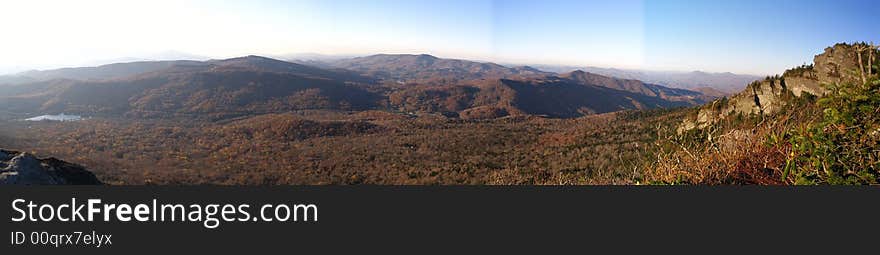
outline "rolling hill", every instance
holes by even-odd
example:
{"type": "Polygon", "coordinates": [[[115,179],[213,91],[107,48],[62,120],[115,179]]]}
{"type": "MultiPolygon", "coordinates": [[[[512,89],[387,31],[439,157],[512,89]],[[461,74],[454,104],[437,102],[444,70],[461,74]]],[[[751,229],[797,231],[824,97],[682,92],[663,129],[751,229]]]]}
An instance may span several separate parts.
{"type": "Polygon", "coordinates": [[[539,69],[548,71],[561,73],[581,70],[592,73],[622,79],[629,79],[642,81],[648,83],[660,85],[665,87],[691,90],[713,92],[706,89],[710,89],[723,95],[733,94],[745,88],[745,85],[753,81],[763,78],[762,76],[740,74],[736,74],[728,72],[721,73],[717,73],[698,71],[685,72],[669,71],[653,71],[611,68],[589,67],[560,66],[546,65],[536,65],[539,69]]]}
{"type": "Polygon", "coordinates": [[[9,85],[0,94],[0,105],[10,112],[24,113],[71,113],[87,115],[145,117],[168,117],[179,116],[216,118],[315,109],[349,111],[378,110],[437,113],[468,119],[496,118],[511,115],[541,115],[551,117],[566,118],[631,109],[667,108],[700,104],[715,98],[695,91],[668,88],[639,81],[613,78],[581,71],[559,74],[544,72],[528,67],[507,67],[495,64],[452,59],[443,59],[428,55],[376,55],[367,57],[348,59],[333,63],[334,67],[320,67],[294,63],[258,56],[249,56],[220,60],[139,62],[22,73],[38,82],[9,85]]]}
{"type": "Polygon", "coordinates": [[[680,92],[672,89],[650,86],[637,81],[626,81],[585,73],[574,75],[582,78],[588,76],[608,83],[573,78],[569,75],[521,79],[499,79],[472,81],[465,85],[432,86],[428,85],[414,86],[392,93],[389,98],[390,103],[406,111],[420,111],[456,113],[464,118],[495,118],[510,115],[540,115],[558,118],[569,118],[623,110],[680,107],[702,103],[704,99],[693,97],[699,93],[682,90],[678,96],[688,100],[679,100],[667,95],[680,92]],[[638,87],[631,87],[631,91],[613,85],[624,83],[638,87]]]}
{"type": "MultiPolygon", "coordinates": [[[[322,69],[259,57],[251,56],[225,60],[201,62],[180,62],[138,63],[149,67],[169,66],[157,71],[143,72],[126,77],[101,80],[52,80],[27,84],[15,85],[9,92],[0,94],[0,104],[10,111],[19,112],[64,112],[93,115],[104,115],[165,116],[179,114],[200,115],[221,115],[254,114],[302,109],[324,108],[328,109],[357,110],[375,107],[378,96],[356,82],[370,79],[347,72],[322,69]]],[[[97,70],[101,73],[109,73],[103,68],[85,70],[97,70]]],[[[87,74],[82,76],[95,77],[95,75],[84,71],[77,71],[87,74]]]]}
{"type": "Polygon", "coordinates": [[[548,72],[544,72],[527,66],[510,68],[493,63],[488,63],[454,59],[446,59],[424,54],[419,55],[399,54],[381,54],[370,56],[339,60],[329,63],[333,66],[360,72],[384,80],[400,83],[443,84],[455,83],[461,81],[481,79],[491,79],[521,77],[538,77],[554,74],[548,72]]]}
{"type": "Polygon", "coordinates": [[[31,82],[47,81],[57,79],[66,79],[86,81],[105,80],[109,79],[122,78],[169,68],[178,65],[193,65],[202,63],[197,61],[147,61],[111,64],[91,67],[63,68],[59,69],[40,71],[34,70],[6,76],[0,76],[0,84],[19,84],[31,82]]]}

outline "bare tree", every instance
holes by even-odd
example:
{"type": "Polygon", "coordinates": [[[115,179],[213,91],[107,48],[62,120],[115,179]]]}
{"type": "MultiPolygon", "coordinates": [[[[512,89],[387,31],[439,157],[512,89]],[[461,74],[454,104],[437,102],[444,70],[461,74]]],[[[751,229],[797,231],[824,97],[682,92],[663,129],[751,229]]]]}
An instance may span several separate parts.
{"type": "Polygon", "coordinates": [[[860,77],[862,82],[862,84],[866,84],[867,82],[865,74],[865,70],[862,56],[862,52],[867,49],[869,49],[870,48],[866,45],[868,44],[861,43],[860,43],[853,44],[857,54],[858,60],[860,77]]]}
{"type": "Polygon", "coordinates": [[[874,57],[874,53],[877,48],[877,46],[873,43],[875,42],[871,42],[869,49],[869,53],[868,70],[868,76],[872,76],[873,74],[874,57]]]}

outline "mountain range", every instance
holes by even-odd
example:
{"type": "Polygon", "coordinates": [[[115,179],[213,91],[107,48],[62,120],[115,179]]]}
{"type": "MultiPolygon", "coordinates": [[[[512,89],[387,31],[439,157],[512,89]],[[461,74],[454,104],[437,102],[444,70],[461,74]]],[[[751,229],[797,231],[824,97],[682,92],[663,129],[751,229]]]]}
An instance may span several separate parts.
{"type": "Polygon", "coordinates": [[[481,62],[453,59],[442,59],[431,55],[387,54],[380,54],[364,57],[360,57],[329,62],[331,66],[352,70],[385,80],[400,83],[419,83],[436,84],[453,83],[467,80],[509,78],[541,77],[554,74],[549,72],[544,72],[527,66],[513,67],[506,67],[495,63],[481,62]]]}
{"type": "Polygon", "coordinates": [[[740,91],[750,82],[764,78],[763,76],[738,74],[728,72],[720,73],[715,73],[699,71],[686,72],[668,71],[653,71],[611,68],[589,67],[557,66],[551,65],[537,65],[538,69],[555,72],[567,72],[577,70],[581,70],[592,73],[623,79],[632,79],[674,88],[678,88],[698,91],[708,94],[718,96],[729,95],[740,91]]]}
{"type": "Polygon", "coordinates": [[[465,118],[494,118],[512,115],[541,115],[566,118],[630,109],[666,108],[701,104],[716,98],[716,94],[667,87],[631,79],[620,79],[578,70],[566,73],[545,72],[528,66],[508,67],[493,63],[441,58],[429,55],[382,54],[370,56],[342,59],[311,65],[256,56],[204,61],[144,61],[88,67],[25,72],[1,77],[0,106],[10,112],[26,114],[63,112],[87,115],[156,117],[185,116],[225,117],[311,109],[352,111],[379,110],[436,113],[465,118]]]}

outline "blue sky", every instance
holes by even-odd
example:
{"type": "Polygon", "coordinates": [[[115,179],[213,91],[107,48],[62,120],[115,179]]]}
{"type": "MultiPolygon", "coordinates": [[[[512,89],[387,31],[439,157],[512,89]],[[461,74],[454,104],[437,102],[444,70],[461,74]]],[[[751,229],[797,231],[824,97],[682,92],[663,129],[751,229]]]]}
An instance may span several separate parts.
{"type": "Polygon", "coordinates": [[[614,1],[562,0],[296,0],[230,1],[186,0],[121,1],[105,0],[2,0],[0,4],[0,24],[14,24],[3,28],[5,34],[18,36],[0,42],[0,71],[29,68],[45,68],[173,50],[217,58],[254,54],[321,53],[325,54],[428,53],[444,57],[494,61],[503,63],[581,65],[659,70],[730,72],[756,74],[780,73],[786,68],[808,62],[826,46],[845,41],[880,41],[880,4],[870,0],[821,1],[817,0],[729,0],[618,0],[614,1]]]}
{"type": "Polygon", "coordinates": [[[658,68],[724,70],[755,73],[779,73],[790,66],[812,62],[813,55],[821,53],[824,48],[839,42],[866,41],[880,42],[880,5],[875,1],[854,1],[850,0],[828,1],[808,0],[724,1],[680,1],[646,1],[645,12],[645,61],[648,66],[658,68]]]}

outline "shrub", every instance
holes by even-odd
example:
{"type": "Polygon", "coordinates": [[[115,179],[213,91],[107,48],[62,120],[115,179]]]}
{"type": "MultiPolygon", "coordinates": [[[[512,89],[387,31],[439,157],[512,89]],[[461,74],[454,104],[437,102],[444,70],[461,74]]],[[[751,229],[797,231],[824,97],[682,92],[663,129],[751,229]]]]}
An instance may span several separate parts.
{"type": "Polygon", "coordinates": [[[817,101],[823,112],[823,120],[792,130],[789,142],[794,150],[787,161],[783,177],[796,184],[877,184],[878,172],[880,154],[878,144],[880,140],[880,81],[876,77],[865,84],[829,84],[825,86],[829,92],[827,96],[817,101]]]}

